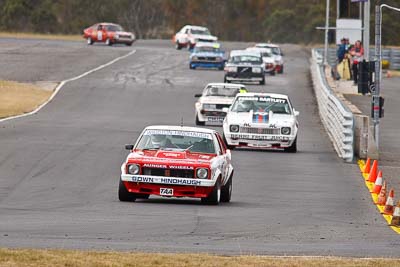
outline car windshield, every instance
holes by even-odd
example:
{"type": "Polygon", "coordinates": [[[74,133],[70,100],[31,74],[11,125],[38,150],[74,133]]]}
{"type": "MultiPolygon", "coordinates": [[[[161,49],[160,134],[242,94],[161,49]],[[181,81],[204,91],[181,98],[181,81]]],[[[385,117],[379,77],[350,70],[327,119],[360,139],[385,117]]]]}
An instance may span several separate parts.
{"type": "Polygon", "coordinates": [[[192,29],[191,32],[192,34],[203,35],[211,35],[211,34],[208,29],[203,29],[205,30],[201,29],[192,29]]]}
{"type": "Polygon", "coordinates": [[[272,57],[272,53],[270,52],[263,52],[261,53],[262,57],[272,57]]]}
{"type": "Polygon", "coordinates": [[[258,112],[267,112],[271,111],[278,114],[291,114],[291,109],[287,100],[283,98],[276,98],[268,96],[241,96],[236,99],[232,106],[231,111],[236,112],[251,112],[249,111],[258,112]]]}
{"type": "Polygon", "coordinates": [[[205,46],[201,47],[195,47],[194,52],[208,52],[221,53],[221,50],[218,48],[211,47],[205,46]]]}
{"type": "Polygon", "coordinates": [[[209,96],[228,97],[235,97],[238,92],[239,94],[240,89],[238,87],[234,87],[216,86],[210,86],[206,88],[205,96],[209,96]]]}
{"type": "Polygon", "coordinates": [[[188,131],[170,130],[156,129],[152,130],[148,129],[143,134],[135,149],[142,150],[158,150],[160,149],[170,151],[189,151],[195,153],[204,153],[215,154],[215,149],[211,133],[195,132],[188,131]]]}
{"type": "Polygon", "coordinates": [[[261,57],[254,56],[250,55],[240,55],[236,56],[232,56],[230,61],[234,63],[244,62],[257,63],[262,63],[261,57]]]}
{"type": "Polygon", "coordinates": [[[267,48],[271,49],[272,53],[272,54],[277,55],[281,55],[280,49],[278,47],[272,46],[261,44],[257,44],[256,47],[263,48],[267,48]]]}
{"type": "Polygon", "coordinates": [[[281,53],[280,54],[280,49],[276,47],[271,47],[272,53],[275,55],[280,55],[281,53]]]}
{"type": "Polygon", "coordinates": [[[114,32],[119,31],[123,31],[123,28],[121,26],[117,25],[106,25],[106,29],[109,31],[114,32]]]}

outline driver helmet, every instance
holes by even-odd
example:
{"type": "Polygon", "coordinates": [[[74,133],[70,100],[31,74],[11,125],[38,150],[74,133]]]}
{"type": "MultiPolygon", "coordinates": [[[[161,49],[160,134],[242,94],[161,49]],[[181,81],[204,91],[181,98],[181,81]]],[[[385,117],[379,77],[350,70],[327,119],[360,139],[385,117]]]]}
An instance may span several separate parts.
{"type": "Polygon", "coordinates": [[[216,87],[211,87],[210,90],[210,95],[214,96],[218,95],[218,88],[216,87]]]}
{"type": "Polygon", "coordinates": [[[253,106],[253,105],[252,101],[248,100],[245,100],[240,103],[240,108],[242,111],[246,111],[247,112],[251,110],[253,106]]]}
{"type": "Polygon", "coordinates": [[[245,87],[241,87],[239,90],[239,93],[247,93],[248,92],[246,88],[245,87]]]}
{"type": "Polygon", "coordinates": [[[160,147],[165,143],[166,137],[167,136],[159,134],[155,134],[151,136],[151,142],[154,148],[155,147],[160,147]]]}

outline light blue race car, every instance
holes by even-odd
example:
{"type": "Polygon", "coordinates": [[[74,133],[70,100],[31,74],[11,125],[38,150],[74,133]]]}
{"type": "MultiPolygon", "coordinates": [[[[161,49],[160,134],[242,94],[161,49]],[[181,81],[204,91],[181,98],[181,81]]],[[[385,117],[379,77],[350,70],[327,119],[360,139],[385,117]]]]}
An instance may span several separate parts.
{"type": "Polygon", "coordinates": [[[189,69],[204,68],[216,68],[223,71],[225,64],[225,53],[220,47],[220,43],[197,43],[190,56],[189,69]]]}

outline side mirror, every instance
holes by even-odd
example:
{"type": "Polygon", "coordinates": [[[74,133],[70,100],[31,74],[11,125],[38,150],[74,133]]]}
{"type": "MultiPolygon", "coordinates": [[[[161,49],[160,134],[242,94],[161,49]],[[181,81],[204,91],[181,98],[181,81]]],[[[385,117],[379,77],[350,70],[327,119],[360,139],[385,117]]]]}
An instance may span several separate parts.
{"type": "Polygon", "coordinates": [[[228,107],[224,107],[222,110],[223,112],[228,113],[229,109],[228,107]]]}
{"type": "Polygon", "coordinates": [[[299,111],[298,111],[294,109],[293,109],[295,117],[296,116],[298,116],[300,114],[299,111]]]}
{"type": "Polygon", "coordinates": [[[194,97],[197,98],[201,97],[203,95],[201,94],[195,94],[194,97]]]}
{"type": "Polygon", "coordinates": [[[226,149],[226,156],[227,156],[230,161],[231,159],[231,150],[230,149],[226,149]]]}
{"type": "Polygon", "coordinates": [[[125,147],[126,150],[132,150],[134,146],[135,145],[130,144],[126,144],[125,147]]]}

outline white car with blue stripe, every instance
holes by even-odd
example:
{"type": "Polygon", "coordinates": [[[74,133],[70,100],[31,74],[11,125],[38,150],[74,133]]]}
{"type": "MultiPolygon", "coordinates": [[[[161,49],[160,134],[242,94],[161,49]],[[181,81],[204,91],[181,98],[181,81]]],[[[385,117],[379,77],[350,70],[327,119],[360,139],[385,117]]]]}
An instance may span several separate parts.
{"type": "Polygon", "coordinates": [[[223,132],[225,141],[229,148],[243,147],[247,148],[268,149],[282,149],[288,152],[297,152],[297,135],[299,125],[297,119],[299,112],[294,109],[288,96],[283,94],[263,93],[238,93],[228,111],[223,124],[223,132]]]}

